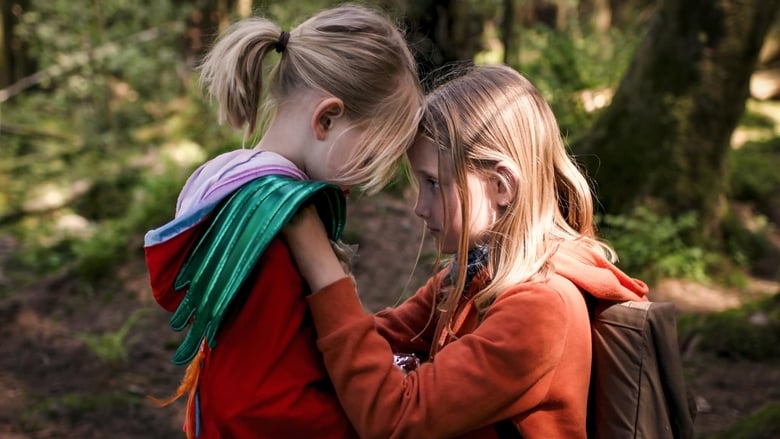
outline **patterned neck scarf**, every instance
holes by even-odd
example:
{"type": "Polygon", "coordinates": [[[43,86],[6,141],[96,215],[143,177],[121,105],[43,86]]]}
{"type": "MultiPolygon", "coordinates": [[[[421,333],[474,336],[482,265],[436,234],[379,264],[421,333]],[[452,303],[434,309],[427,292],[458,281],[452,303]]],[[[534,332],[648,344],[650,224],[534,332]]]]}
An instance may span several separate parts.
{"type": "MultiPolygon", "coordinates": [[[[467,292],[474,277],[478,273],[485,267],[487,263],[488,249],[486,245],[479,245],[469,251],[467,257],[467,263],[466,278],[463,293],[467,292]]],[[[457,256],[452,261],[449,275],[451,284],[454,284],[456,276],[457,256]]]]}

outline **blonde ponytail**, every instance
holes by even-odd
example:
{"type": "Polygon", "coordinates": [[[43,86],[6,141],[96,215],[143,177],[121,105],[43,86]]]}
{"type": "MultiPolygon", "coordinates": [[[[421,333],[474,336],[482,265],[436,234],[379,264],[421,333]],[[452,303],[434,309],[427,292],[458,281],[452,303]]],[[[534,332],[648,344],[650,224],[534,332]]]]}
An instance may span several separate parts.
{"type": "Polygon", "coordinates": [[[269,51],[273,51],[279,41],[281,29],[278,25],[264,18],[250,18],[232,25],[206,56],[201,65],[201,83],[206,88],[208,96],[217,101],[220,124],[226,121],[235,128],[243,128],[246,124],[249,135],[255,131],[263,87],[263,62],[269,51]]]}

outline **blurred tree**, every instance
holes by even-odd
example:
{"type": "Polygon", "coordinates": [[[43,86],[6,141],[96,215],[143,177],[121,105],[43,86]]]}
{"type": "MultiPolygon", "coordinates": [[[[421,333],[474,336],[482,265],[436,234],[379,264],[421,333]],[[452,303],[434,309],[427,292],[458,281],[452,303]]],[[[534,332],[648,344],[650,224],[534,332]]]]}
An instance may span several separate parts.
{"type": "Polygon", "coordinates": [[[608,0],[610,11],[610,25],[624,28],[628,26],[635,25],[637,18],[641,21],[648,11],[652,11],[658,1],[654,0],[608,0]]]}
{"type": "Polygon", "coordinates": [[[648,12],[652,12],[657,2],[653,0],[579,0],[577,3],[577,14],[599,31],[604,32],[614,27],[625,29],[626,27],[635,25],[637,20],[644,22],[648,12]]]}
{"type": "Polygon", "coordinates": [[[552,29],[558,28],[559,12],[559,4],[545,0],[502,0],[501,29],[501,41],[504,48],[503,63],[517,68],[520,64],[520,53],[518,28],[530,28],[539,25],[552,29]]]}
{"type": "Polygon", "coordinates": [[[764,39],[780,7],[780,0],[661,0],[649,25],[648,31],[618,89],[611,104],[600,116],[588,134],[575,143],[576,151],[598,184],[597,193],[602,206],[610,213],[627,213],[634,206],[650,201],[673,216],[692,211],[698,213],[702,227],[691,237],[693,242],[715,237],[721,214],[719,204],[727,188],[726,160],[731,134],[742,115],[752,73],[764,39]]]}
{"type": "Polygon", "coordinates": [[[406,29],[408,38],[417,58],[419,71],[423,80],[438,68],[449,63],[471,60],[482,47],[482,38],[486,16],[494,14],[496,5],[470,1],[444,0],[406,0],[402,2],[384,0],[379,2],[383,7],[394,12],[396,16],[401,17],[402,24],[406,29]]]}
{"type": "MultiPolygon", "coordinates": [[[[229,24],[231,12],[234,7],[241,14],[246,13],[247,1],[241,0],[238,4],[233,0],[204,0],[198,2],[192,7],[187,22],[185,55],[190,66],[194,66],[205,53],[217,34],[229,24]]],[[[189,0],[177,0],[178,4],[189,4],[189,0]]]]}
{"type": "Polygon", "coordinates": [[[14,32],[16,26],[19,22],[21,16],[28,7],[28,0],[2,0],[0,3],[0,89],[4,88],[33,72],[35,68],[35,64],[25,52],[23,43],[19,37],[14,32]]]}
{"type": "Polygon", "coordinates": [[[512,66],[516,66],[520,64],[520,48],[518,42],[518,38],[516,34],[515,15],[517,9],[516,0],[502,0],[503,5],[501,27],[501,40],[504,48],[503,63],[512,66]]]}
{"type": "Polygon", "coordinates": [[[644,22],[648,12],[653,10],[657,2],[653,0],[579,0],[577,3],[577,14],[589,21],[598,30],[603,32],[612,27],[624,28],[637,24],[637,20],[644,22]]]}

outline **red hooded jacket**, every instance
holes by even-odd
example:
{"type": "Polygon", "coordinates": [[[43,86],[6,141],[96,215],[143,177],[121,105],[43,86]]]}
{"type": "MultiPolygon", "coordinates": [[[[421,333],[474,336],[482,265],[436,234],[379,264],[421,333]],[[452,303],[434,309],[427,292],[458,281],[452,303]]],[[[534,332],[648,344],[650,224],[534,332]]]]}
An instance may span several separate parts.
{"type": "MultiPolygon", "coordinates": [[[[287,245],[276,236],[260,258],[245,285],[252,286],[238,293],[221,324],[214,349],[205,348],[197,386],[196,434],[201,438],[310,438],[339,439],[355,437],[355,433],[343,412],[334,392],[315,343],[316,337],[309,311],[303,297],[307,287],[297,270],[287,245]]],[[[186,290],[175,291],[174,283],[184,262],[211,222],[217,203],[245,183],[268,173],[302,179],[308,178],[284,157],[262,150],[235,150],[221,155],[203,164],[188,180],[180,195],[175,219],[160,228],[148,232],[145,238],[145,252],[152,290],[156,301],[166,310],[174,312],[184,297],[186,290]]]]}
{"type": "MultiPolygon", "coordinates": [[[[226,318],[219,330],[218,343],[213,350],[207,348],[198,386],[200,409],[200,438],[347,438],[356,437],[338,402],[315,343],[316,336],[303,294],[306,285],[298,273],[286,244],[276,237],[260,260],[251,290],[226,318]]],[[[208,220],[168,241],[146,248],[146,256],[154,297],[161,306],[170,311],[175,310],[184,295],[184,291],[174,291],[173,286],[178,271],[208,220]]]]}

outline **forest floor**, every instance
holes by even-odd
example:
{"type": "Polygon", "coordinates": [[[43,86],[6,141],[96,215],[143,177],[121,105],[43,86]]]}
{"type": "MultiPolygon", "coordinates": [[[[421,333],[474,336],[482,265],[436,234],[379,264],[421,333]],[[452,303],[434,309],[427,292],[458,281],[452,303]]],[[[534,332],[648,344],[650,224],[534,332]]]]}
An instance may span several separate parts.
{"type": "MultiPolygon", "coordinates": [[[[138,256],[112,276],[111,286],[85,291],[69,274],[49,277],[0,297],[0,439],[47,438],[106,438],[121,439],[182,437],[183,400],[167,408],[156,408],[144,398],[148,395],[163,397],[173,393],[184,369],[173,365],[170,360],[181,336],[168,327],[169,314],[158,307],[152,299],[142,255],[139,250],[138,256]]],[[[344,238],[360,245],[354,269],[365,307],[372,311],[397,302],[407,282],[418,253],[422,226],[405,201],[380,194],[376,197],[356,200],[350,205],[348,229],[344,238]]],[[[697,437],[712,437],[768,401],[780,401],[780,367],[776,364],[738,361],[706,355],[693,349],[685,352],[684,360],[688,383],[699,404],[700,412],[696,421],[697,437]]],[[[746,297],[744,292],[670,279],[654,286],[652,300],[674,300],[680,312],[712,312],[736,306],[746,297]]],[[[780,288],[775,282],[755,281],[750,296],[777,292],[780,288]]],[[[414,272],[411,287],[418,285],[430,271],[430,266],[420,262],[414,272]]],[[[422,249],[423,261],[430,259],[432,248],[427,240],[422,249]]],[[[0,260],[0,280],[11,278],[3,275],[0,260]]]]}

